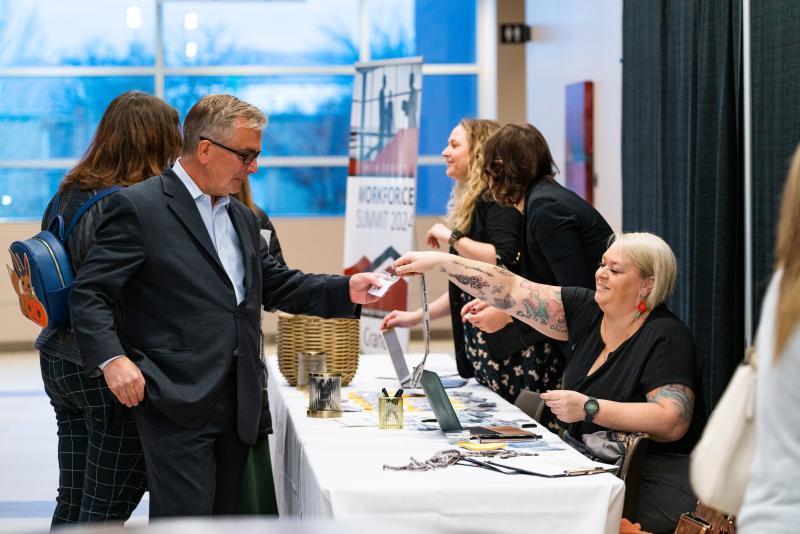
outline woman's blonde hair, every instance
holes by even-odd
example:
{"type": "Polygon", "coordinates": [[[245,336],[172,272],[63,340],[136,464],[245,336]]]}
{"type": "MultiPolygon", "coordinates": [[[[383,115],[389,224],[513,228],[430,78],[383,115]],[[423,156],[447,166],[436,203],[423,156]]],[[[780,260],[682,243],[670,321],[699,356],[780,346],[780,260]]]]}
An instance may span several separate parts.
{"type": "Polygon", "coordinates": [[[232,195],[233,196],[244,204],[253,211],[255,212],[255,204],[252,197],[252,189],[250,183],[249,176],[243,180],[239,192],[232,195]]]}
{"type": "Polygon", "coordinates": [[[785,347],[800,318],[800,250],[800,144],[795,151],[783,192],[777,229],[776,254],[776,269],[783,269],[779,293],[777,313],[777,322],[775,328],[776,339],[774,357],[777,360],[785,347]]]}
{"type": "Polygon", "coordinates": [[[486,188],[486,183],[483,179],[482,172],[484,161],[484,142],[501,127],[497,121],[484,119],[462,119],[459,124],[466,132],[469,145],[469,158],[467,170],[467,178],[463,183],[456,182],[448,202],[446,221],[447,226],[454,230],[467,232],[471,223],[475,204],[486,188]]]}
{"type": "Polygon", "coordinates": [[[611,237],[610,243],[616,246],[619,251],[631,259],[640,271],[642,278],[653,277],[654,281],[652,290],[646,300],[648,307],[652,309],[664,302],[675,290],[677,275],[677,263],[674,253],[666,242],[654,234],[643,232],[635,233],[618,233],[611,237]]]}

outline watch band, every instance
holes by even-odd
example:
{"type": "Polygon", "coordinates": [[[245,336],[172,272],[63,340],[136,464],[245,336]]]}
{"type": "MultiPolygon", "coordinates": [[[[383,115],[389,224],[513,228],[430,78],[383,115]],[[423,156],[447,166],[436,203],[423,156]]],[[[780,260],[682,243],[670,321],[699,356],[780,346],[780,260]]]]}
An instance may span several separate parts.
{"type": "Polygon", "coordinates": [[[452,248],[458,240],[466,236],[465,235],[464,233],[458,230],[453,230],[451,233],[449,240],[449,244],[452,248]]]}

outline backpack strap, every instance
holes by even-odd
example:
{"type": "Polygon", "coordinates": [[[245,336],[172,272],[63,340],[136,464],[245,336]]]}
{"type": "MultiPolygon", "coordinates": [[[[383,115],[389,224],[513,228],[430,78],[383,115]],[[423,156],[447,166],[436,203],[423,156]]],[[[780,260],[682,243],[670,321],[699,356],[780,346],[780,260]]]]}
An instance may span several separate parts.
{"type": "Polygon", "coordinates": [[[51,232],[60,238],[64,232],[64,224],[63,217],[58,213],[61,197],[61,192],[56,192],[49,204],[44,216],[46,223],[43,228],[43,229],[51,232]]]}
{"type": "Polygon", "coordinates": [[[95,203],[109,195],[123,189],[123,186],[113,186],[100,191],[85,201],[79,208],[73,217],[61,240],[63,244],[65,243],[77,224],[83,214],[95,204],[95,203]]]}
{"type": "Polygon", "coordinates": [[[47,214],[50,219],[48,223],[52,220],[52,217],[58,216],[58,210],[60,202],[60,193],[57,192],[54,196],[52,200],[51,199],[50,209],[47,214]]]}

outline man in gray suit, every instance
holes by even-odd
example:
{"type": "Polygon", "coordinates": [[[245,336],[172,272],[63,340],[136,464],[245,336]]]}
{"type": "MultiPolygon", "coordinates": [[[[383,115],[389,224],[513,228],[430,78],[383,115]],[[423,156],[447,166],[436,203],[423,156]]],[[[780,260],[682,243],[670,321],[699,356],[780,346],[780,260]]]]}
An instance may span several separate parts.
{"type": "Polygon", "coordinates": [[[186,115],[182,155],[172,169],[113,195],[103,213],[96,240],[79,273],[70,297],[71,316],[88,372],[100,367],[112,393],[134,412],[148,468],[151,517],[238,513],[242,478],[249,445],[255,442],[262,412],[263,364],[259,359],[261,307],[332,317],[354,317],[361,311],[357,305],[377,300],[366,292],[380,283],[376,274],[364,273],[352,276],[310,275],[281,266],[269,255],[252,211],[229,195],[237,192],[248,175],[256,172],[266,118],[257,108],[230,95],[210,95],[200,100],[186,115]]]}

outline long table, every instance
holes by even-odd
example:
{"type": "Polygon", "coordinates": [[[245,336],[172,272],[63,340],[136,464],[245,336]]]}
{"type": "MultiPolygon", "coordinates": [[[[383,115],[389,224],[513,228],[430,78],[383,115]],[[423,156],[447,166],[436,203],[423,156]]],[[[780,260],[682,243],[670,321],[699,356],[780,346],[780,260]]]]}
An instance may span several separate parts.
{"type": "MultiPolygon", "coordinates": [[[[276,356],[267,359],[269,396],[274,432],[269,441],[279,509],[281,516],[324,517],[343,519],[379,519],[393,523],[404,521],[421,521],[430,526],[487,533],[556,532],[618,533],[624,497],[624,483],[615,476],[608,474],[551,479],[524,475],[506,475],[478,468],[455,465],[443,469],[421,472],[383,470],[383,465],[405,465],[413,458],[428,459],[437,451],[453,448],[440,431],[426,432],[408,428],[397,430],[345,426],[336,420],[307,417],[307,396],[289,385],[279,371],[276,356]]],[[[397,381],[381,378],[394,375],[391,363],[386,355],[362,355],[354,381],[342,391],[343,399],[351,391],[379,391],[381,387],[394,388],[397,381]]],[[[556,435],[539,426],[534,430],[551,444],[563,446],[564,450],[543,452],[525,462],[584,462],[582,455],[567,447],[556,435]]],[[[471,380],[464,389],[498,403],[498,416],[508,420],[527,418],[517,408],[486,388],[471,380]]],[[[430,355],[426,368],[445,374],[455,372],[455,363],[450,355],[430,355]]],[[[411,368],[420,359],[410,354],[408,363],[411,368]]],[[[342,416],[363,418],[362,414],[346,413],[342,416]]]]}

